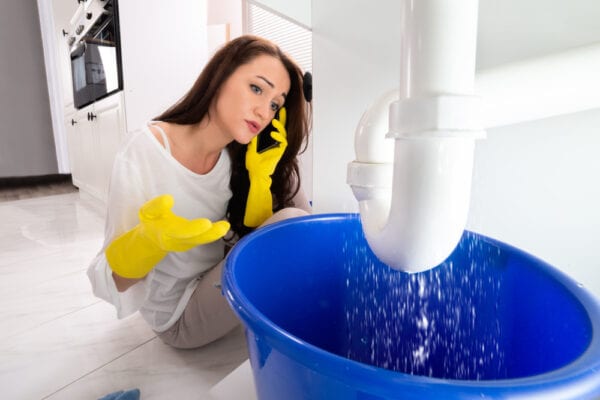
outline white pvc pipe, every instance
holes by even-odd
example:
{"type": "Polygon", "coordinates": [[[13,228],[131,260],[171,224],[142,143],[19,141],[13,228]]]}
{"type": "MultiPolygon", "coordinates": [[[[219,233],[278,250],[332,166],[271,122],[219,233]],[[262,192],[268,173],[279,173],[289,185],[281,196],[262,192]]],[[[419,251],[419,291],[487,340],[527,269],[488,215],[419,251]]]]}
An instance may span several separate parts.
{"type": "Polygon", "coordinates": [[[401,60],[400,83],[400,98],[421,97],[442,94],[454,94],[469,95],[473,93],[475,66],[475,51],[477,35],[477,20],[478,0],[462,0],[458,1],[438,0],[401,0],[401,19],[400,50],[401,60]]]}
{"type": "Polygon", "coordinates": [[[402,0],[401,33],[401,64],[399,99],[393,102],[390,95],[381,99],[362,118],[357,131],[356,145],[357,160],[348,166],[348,180],[359,203],[362,224],[367,241],[378,258],[393,268],[409,272],[416,272],[432,268],[444,261],[458,243],[465,226],[469,204],[474,146],[474,139],[483,135],[478,118],[479,114],[478,103],[473,95],[478,0],[462,0],[458,2],[443,0],[402,0]],[[385,105],[389,105],[389,132],[387,137],[395,140],[393,162],[373,149],[390,147],[379,131],[376,115],[385,105]]]}

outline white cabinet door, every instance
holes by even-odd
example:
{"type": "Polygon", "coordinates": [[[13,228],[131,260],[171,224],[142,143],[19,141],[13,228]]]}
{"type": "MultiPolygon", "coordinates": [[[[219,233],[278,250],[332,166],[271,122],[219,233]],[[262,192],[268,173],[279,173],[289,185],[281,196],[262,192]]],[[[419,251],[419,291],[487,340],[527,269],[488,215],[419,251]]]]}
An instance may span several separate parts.
{"type": "Polygon", "coordinates": [[[82,146],[81,136],[79,132],[79,125],[85,122],[80,120],[80,114],[74,113],[67,116],[65,123],[66,129],[68,154],[73,184],[79,188],[83,181],[81,174],[81,158],[82,146]]]}
{"type": "Polygon", "coordinates": [[[93,113],[93,107],[89,106],[86,110],[85,115],[81,115],[78,133],[80,136],[81,150],[80,169],[82,177],[82,189],[97,198],[102,200],[102,195],[99,184],[100,176],[98,171],[97,164],[99,162],[97,136],[94,129],[93,122],[88,115],[93,113]]]}
{"type": "Polygon", "coordinates": [[[98,198],[98,193],[93,189],[94,185],[94,172],[93,165],[96,154],[94,151],[95,144],[95,140],[90,119],[91,106],[78,111],[67,118],[66,125],[69,159],[73,184],[81,190],[98,198]]]}
{"type": "Polygon", "coordinates": [[[98,146],[97,151],[98,162],[96,166],[98,174],[97,181],[98,188],[104,201],[107,199],[109,184],[113,163],[125,130],[124,125],[125,120],[121,100],[121,95],[116,95],[101,101],[95,104],[94,111],[96,117],[93,122],[94,132],[98,146]]]}
{"type": "Polygon", "coordinates": [[[71,30],[70,19],[78,8],[78,4],[76,0],[54,0],[52,4],[53,10],[55,32],[54,33],[57,46],[57,57],[59,80],[61,85],[62,99],[67,113],[74,110],[73,105],[73,98],[71,78],[71,70],[68,40],[68,36],[71,30]]]}
{"type": "Polygon", "coordinates": [[[67,42],[67,38],[62,35],[62,27],[57,33],[58,55],[58,59],[62,92],[63,103],[66,111],[67,112],[73,109],[73,94],[71,76],[71,68],[69,48],[67,42]]]}
{"type": "Polygon", "coordinates": [[[82,191],[104,202],[107,198],[110,177],[115,156],[120,142],[124,135],[124,116],[122,104],[122,94],[118,93],[82,109],[71,115],[66,122],[68,143],[73,183],[82,191]]]}
{"type": "Polygon", "coordinates": [[[97,181],[98,181],[98,174],[94,165],[97,159],[97,146],[95,134],[90,118],[91,106],[72,114],[66,123],[69,154],[73,183],[81,190],[93,195],[95,197],[100,197],[97,181]]]}

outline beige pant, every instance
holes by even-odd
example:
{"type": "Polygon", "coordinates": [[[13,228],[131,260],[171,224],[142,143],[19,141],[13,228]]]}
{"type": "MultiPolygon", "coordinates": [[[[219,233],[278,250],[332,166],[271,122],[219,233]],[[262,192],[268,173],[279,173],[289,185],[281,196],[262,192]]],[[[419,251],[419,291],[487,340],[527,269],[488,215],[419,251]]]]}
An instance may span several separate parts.
{"type": "MultiPolygon", "coordinates": [[[[202,277],[190,299],[182,315],[173,326],[161,333],[157,333],[163,342],[174,347],[187,349],[203,346],[225,335],[239,324],[239,320],[231,309],[225,298],[222,294],[220,286],[222,271],[225,261],[224,259],[211,269],[202,277]]],[[[277,212],[265,222],[263,226],[286,219],[300,216],[309,215],[306,211],[295,208],[287,208],[277,212]]]]}

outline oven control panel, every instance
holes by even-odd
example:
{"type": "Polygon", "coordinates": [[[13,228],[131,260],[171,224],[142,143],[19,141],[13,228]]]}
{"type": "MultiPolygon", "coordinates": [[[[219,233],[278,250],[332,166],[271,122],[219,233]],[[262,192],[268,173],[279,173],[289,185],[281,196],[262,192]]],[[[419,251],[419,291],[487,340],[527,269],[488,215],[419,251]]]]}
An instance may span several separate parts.
{"type": "Polygon", "coordinates": [[[102,23],[102,19],[112,12],[112,1],[108,0],[84,0],[86,1],[81,1],[76,11],[70,21],[70,34],[67,39],[67,42],[70,48],[75,45],[91,31],[97,24],[102,23]]]}

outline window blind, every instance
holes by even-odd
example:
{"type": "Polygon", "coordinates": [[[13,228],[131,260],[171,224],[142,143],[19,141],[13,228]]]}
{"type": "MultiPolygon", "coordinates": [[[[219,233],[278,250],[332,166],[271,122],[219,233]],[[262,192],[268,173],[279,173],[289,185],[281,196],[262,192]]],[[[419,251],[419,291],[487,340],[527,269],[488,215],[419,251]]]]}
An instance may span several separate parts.
{"type": "Polygon", "coordinates": [[[257,4],[247,1],[246,24],[247,33],[263,37],[276,43],[281,49],[295,60],[304,72],[308,71],[312,71],[312,32],[304,26],[300,25],[257,4]]]}

